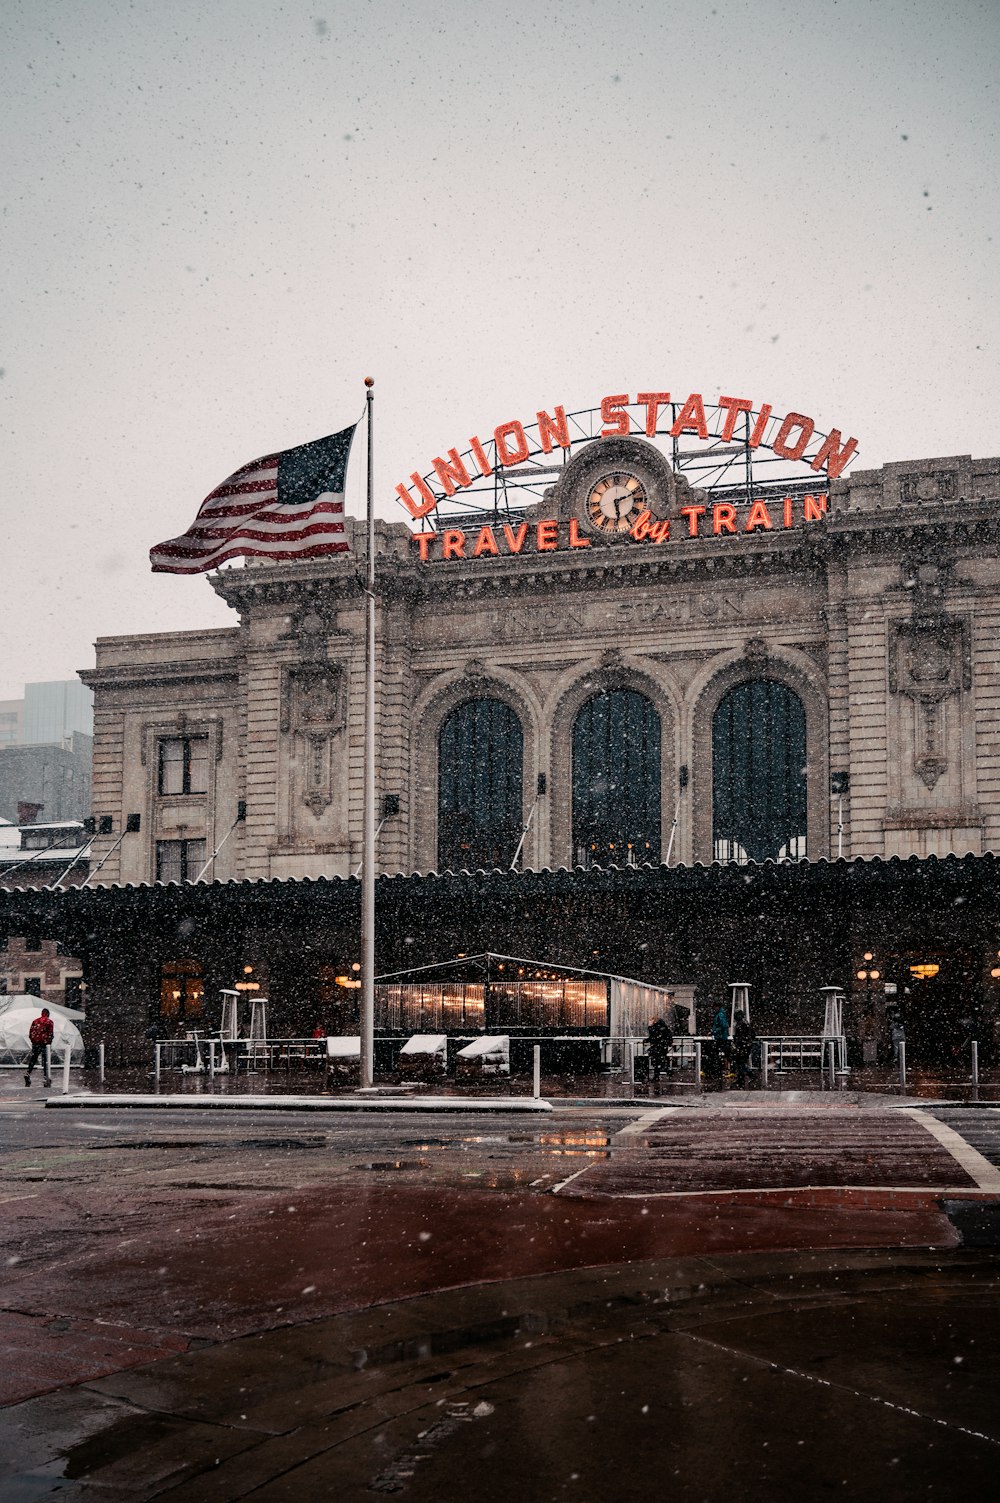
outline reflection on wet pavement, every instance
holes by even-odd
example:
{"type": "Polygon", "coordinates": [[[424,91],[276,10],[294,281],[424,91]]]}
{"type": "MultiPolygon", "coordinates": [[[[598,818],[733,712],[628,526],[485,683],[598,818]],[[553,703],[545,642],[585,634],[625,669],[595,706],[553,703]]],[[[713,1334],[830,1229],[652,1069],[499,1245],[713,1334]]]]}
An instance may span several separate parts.
{"type": "Polygon", "coordinates": [[[439,1503],[475,1492],[481,1500],[625,1499],[733,1500],[740,1503],[837,1495],[864,1503],[992,1497],[1000,1458],[1000,1262],[993,1254],[860,1254],[695,1258],[593,1269],[436,1294],[217,1345],[0,1411],[0,1496],[29,1503],[56,1491],[65,1503],[166,1498],[179,1503],[291,1503],[305,1499],[397,1493],[408,1503],[439,1503]]]}

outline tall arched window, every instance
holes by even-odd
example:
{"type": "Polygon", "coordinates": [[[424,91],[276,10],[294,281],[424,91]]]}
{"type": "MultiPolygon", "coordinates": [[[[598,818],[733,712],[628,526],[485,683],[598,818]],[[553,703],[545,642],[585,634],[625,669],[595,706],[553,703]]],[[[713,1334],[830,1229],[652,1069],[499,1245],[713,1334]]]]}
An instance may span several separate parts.
{"type": "Polygon", "coordinates": [[[720,702],[714,716],[712,740],[713,790],[713,843],[715,860],[736,861],[799,858],[806,856],[807,812],[806,779],[806,733],[804,705],[793,691],[777,681],[763,679],[743,683],[730,690],[720,702]]]}
{"type": "Polygon", "coordinates": [[[644,695],[632,690],[615,690],[594,695],[579,709],[573,729],[573,846],[576,865],[635,864],[660,860],[661,780],[661,723],[655,707],[644,695]]]}
{"type": "Polygon", "coordinates": [[[443,870],[507,868],[516,852],[522,826],[523,736],[518,716],[506,703],[494,698],[476,698],[462,703],[447,717],[439,732],[438,785],[438,869],[443,870]]]}

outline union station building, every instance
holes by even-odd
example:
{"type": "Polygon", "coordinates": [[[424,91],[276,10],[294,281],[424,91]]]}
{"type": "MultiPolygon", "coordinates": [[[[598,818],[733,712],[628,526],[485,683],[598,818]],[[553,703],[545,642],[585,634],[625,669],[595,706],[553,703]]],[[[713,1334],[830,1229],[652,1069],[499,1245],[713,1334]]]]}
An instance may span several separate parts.
{"type": "MultiPolygon", "coordinates": [[[[377,526],[378,972],[383,975],[486,950],[678,987],[693,999],[700,1032],[733,978],[751,981],[754,1023],[763,1031],[814,1032],[821,985],[847,989],[849,1031],[870,1059],[885,1043],[887,1013],[902,1012],[914,1053],[948,1053],[974,1028],[986,1048],[1000,1007],[1000,905],[993,854],[1000,846],[1000,459],[934,458],[758,485],[748,475],[711,488],[692,484],[662,445],[630,433],[573,445],[516,512],[471,494],[463,511],[377,526]]],[[[95,692],[93,810],[120,831],[138,813],[139,831],[97,839],[91,860],[107,859],[89,887],[31,919],[58,928],[85,962],[94,1017],[191,1020],[246,966],[255,967],[289,1033],[320,1019],[349,1032],[357,996],[337,983],[356,960],[362,825],[364,674],[364,526],[347,520],[350,553],[290,565],[253,561],[209,576],[234,615],[228,628],[101,639],[84,680],[95,692]],[[116,962],[108,963],[95,936],[114,931],[116,962]]]]}

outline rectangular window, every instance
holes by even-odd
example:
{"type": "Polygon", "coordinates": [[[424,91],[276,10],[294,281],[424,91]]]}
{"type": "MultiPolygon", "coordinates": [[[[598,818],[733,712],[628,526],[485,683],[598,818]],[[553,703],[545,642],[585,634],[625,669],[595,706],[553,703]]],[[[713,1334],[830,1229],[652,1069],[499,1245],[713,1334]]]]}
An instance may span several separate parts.
{"type": "Polygon", "coordinates": [[[23,979],[23,994],[41,998],[41,992],[42,976],[25,976],[23,979]]]}
{"type": "Polygon", "coordinates": [[[81,990],[82,982],[82,976],[66,976],[64,983],[64,1001],[66,1006],[70,1008],[79,1008],[86,994],[81,990]]]}
{"type": "Polygon", "coordinates": [[[207,736],[164,738],[159,741],[158,778],[158,792],[163,796],[207,793],[209,756],[207,736]]]}
{"type": "Polygon", "coordinates": [[[206,840],[192,840],[158,841],[156,849],[156,881],[161,882],[177,882],[194,881],[206,862],[206,840]]]}

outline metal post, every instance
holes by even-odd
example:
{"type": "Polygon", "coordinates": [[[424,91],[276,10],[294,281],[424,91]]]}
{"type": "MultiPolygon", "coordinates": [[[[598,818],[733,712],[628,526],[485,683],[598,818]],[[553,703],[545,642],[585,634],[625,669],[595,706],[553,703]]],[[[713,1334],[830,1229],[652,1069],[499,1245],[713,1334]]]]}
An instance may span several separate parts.
{"type": "Polygon", "coordinates": [[[631,1086],[633,1091],[635,1082],[634,1073],[635,1049],[633,1039],[623,1039],[623,1084],[631,1086]]]}
{"type": "Polygon", "coordinates": [[[209,1057],[209,1074],[210,1078],[214,1078],[215,1072],[215,1040],[210,1038],[208,1041],[209,1057]]]}
{"type": "Polygon", "coordinates": [[[906,1046],[905,1041],[900,1041],[898,1046],[899,1052],[899,1072],[901,1089],[905,1094],[906,1088],[906,1046]]]}
{"type": "Polygon", "coordinates": [[[834,1089],[836,1085],[836,1074],[837,1052],[835,1039],[829,1039],[829,1084],[831,1089],[834,1089]]]}
{"type": "Polygon", "coordinates": [[[161,1072],[161,1044],[157,1040],[154,1045],[155,1060],[154,1067],[154,1078],[157,1085],[159,1084],[161,1072]]]}
{"type": "Polygon", "coordinates": [[[762,1040],[762,1088],[766,1090],[769,1084],[769,1057],[768,1052],[769,1046],[767,1040],[762,1040]]]}
{"type": "Polygon", "coordinates": [[[71,1051],[68,1042],[64,1048],[63,1059],[62,1078],[62,1094],[68,1094],[70,1090],[70,1061],[71,1051]]]}
{"type": "Polygon", "coordinates": [[[535,1099],[539,1099],[541,1095],[541,1085],[540,1081],[541,1071],[541,1052],[540,1045],[536,1044],[533,1048],[533,1095],[535,1099]]]}
{"type": "Polygon", "coordinates": [[[99,1080],[103,1084],[105,1080],[105,1044],[102,1040],[98,1046],[98,1058],[99,1080]]]}
{"type": "Polygon", "coordinates": [[[44,1055],[44,1077],[46,1086],[51,1084],[51,1058],[52,1050],[50,1045],[46,1045],[44,1055]]]}
{"type": "Polygon", "coordinates": [[[362,906],[361,918],[362,940],[361,1056],[360,1083],[363,1089],[372,1088],[374,1081],[374,1027],[375,899],[374,879],[375,821],[375,539],[373,489],[373,378],[365,379],[367,426],[367,548],[365,602],[365,710],[364,735],[362,906]]]}
{"type": "Polygon", "coordinates": [[[700,1092],[702,1089],[702,1048],[700,1039],[695,1039],[694,1046],[694,1081],[695,1089],[700,1092]]]}
{"type": "Polygon", "coordinates": [[[664,862],[666,866],[670,865],[671,858],[678,821],[678,817],[675,812],[672,822],[666,855],[664,862]]]}
{"type": "Polygon", "coordinates": [[[971,1043],[972,1069],[972,1085],[977,1088],[979,1082],[978,1059],[978,1042],[974,1039],[971,1043]]]}

